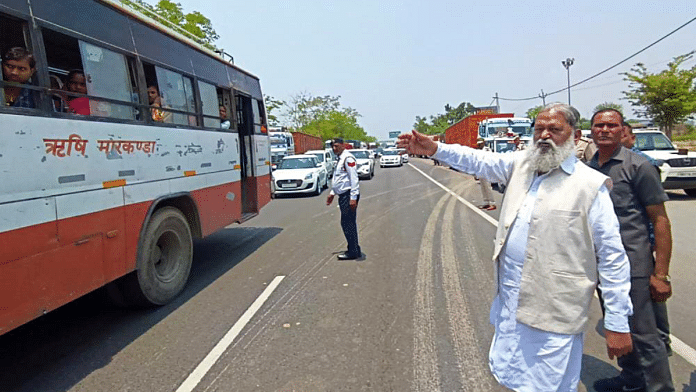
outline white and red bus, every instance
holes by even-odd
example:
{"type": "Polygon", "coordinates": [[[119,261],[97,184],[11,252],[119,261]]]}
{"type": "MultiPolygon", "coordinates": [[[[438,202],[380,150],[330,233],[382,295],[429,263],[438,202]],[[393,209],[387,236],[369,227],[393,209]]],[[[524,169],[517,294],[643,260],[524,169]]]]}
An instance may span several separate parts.
{"type": "Polygon", "coordinates": [[[36,73],[24,84],[0,81],[0,239],[0,335],[104,285],[113,296],[138,305],[161,305],[173,299],[186,285],[192,261],[192,239],[205,236],[231,224],[253,218],[270,200],[270,147],[267,135],[265,109],[259,79],[213,52],[113,0],[0,0],[0,50],[3,54],[18,46],[33,53],[36,73]],[[34,97],[33,107],[15,107],[3,92],[19,86],[34,97]],[[79,83],[74,74],[82,75],[83,89],[73,87],[79,83]],[[224,122],[223,106],[231,122],[224,122]]]}

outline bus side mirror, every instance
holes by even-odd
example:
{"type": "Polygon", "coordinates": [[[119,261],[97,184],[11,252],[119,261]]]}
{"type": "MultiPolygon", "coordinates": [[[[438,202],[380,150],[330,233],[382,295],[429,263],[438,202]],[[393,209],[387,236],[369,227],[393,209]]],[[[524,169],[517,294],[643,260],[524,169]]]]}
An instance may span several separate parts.
{"type": "Polygon", "coordinates": [[[274,163],[271,167],[272,171],[275,171],[277,169],[277,165],[275,164],[274,163]]]}

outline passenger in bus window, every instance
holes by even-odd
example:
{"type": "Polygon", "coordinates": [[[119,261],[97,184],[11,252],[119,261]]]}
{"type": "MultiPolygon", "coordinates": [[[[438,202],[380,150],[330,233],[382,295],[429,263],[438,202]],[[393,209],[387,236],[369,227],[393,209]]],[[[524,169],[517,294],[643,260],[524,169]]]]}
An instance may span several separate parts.
{"type": "Polygon", "coordinates": [[[227,110],[225,106],[220,104],[219,109],[219,113],[221,122],[220,124],[220,128],[223,129],[229,129],[231,125],[227,114],[227,110]]]}
{"type": "MultiPolygon", "coordinates": [[[[68,92],[87,95],[86,79],[82,70],[72,70],[68,73],[66,86],[68,92]]],[[[70,113],[82,115],[90,115],[90,104],[89,99],[85,96],[73,96],[68,96],[67,105],[67,111],[70,113]]]]}
{"type": "MultiPolygon", "coordinates": [[[[36,62],[32,53],[21,47],[14,47],[4,54],[2,63],[3,77],[5,81],[20,84],[27,84],[36,71],[36,62]]],[[[36,108],[36,100],[35,91],[19,86],[4,86],[5,105],[15,107],[32,108],[36,108]]]]}
{"type": "Polygon", "coordinates": [[[152,120],[156,122],[170,122],[171,117],[171,113],[156,108],[160,108],[164,107],[160,93],[158,87],[154,85],[151,85],[147,88],[149,104],[151,107],[150,111],[151,111],[152,120]]]}

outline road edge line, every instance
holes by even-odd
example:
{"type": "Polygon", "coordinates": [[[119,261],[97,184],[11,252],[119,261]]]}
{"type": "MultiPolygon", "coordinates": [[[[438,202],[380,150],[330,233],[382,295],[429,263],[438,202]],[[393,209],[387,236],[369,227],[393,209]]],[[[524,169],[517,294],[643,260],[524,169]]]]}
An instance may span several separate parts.
{"type": "Polygon", "coordinates": [[[278,286],[285,276],[276,276],[268,286],[243,314],[240,318],[206,356],[190,374],[182,384],[177,388],[176,392],[191,392],[199,383],[202,379],[222,355],[246,325],[278,286]]]}

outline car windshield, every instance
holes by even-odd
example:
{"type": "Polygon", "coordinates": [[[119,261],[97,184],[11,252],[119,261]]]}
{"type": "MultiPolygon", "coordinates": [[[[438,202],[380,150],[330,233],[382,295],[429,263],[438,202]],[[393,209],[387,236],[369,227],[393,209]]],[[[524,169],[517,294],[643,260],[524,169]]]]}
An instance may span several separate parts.
{"type": "Polygon", "coordinates": [[[498,152],[503,152],[514,151],[515,145],[511,141],[509,142],[496,142],[495,147],[495,151],[498,152]]]}
{"type": "Polygon", "coordinates": [[[316,165],[316,160],[313,158],[284,158],[280,164],[279,169],[301,169],[314,168],[316,165]]]}
{"type": "Polygon", "coordinates": [[[399,155],[399,152],[396,150],[384,150],[383,153],[383,155],[399,155]]]}
{"type": "Polygon", "coordinates": [[[324,154],[322,153],[313,153],[312,155],[316,156],[318,161],[320,162],[324,162],[324,154]]]}
{"type": "Polygon", "coordinates": [[[636,140],[635,145],[640,151],[653,150],[674,150],[675,148],[669,140],[664,134],[660,133],[636,133],[636,140]]]}
{"type": "Polygon", "coordinates": [[[366,159],[370,158],[369,153],[366,151],[351,151],[352,155],[354,155],[355,158],[360,159],[366,159]]]}

